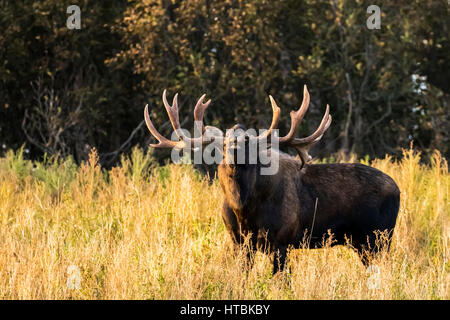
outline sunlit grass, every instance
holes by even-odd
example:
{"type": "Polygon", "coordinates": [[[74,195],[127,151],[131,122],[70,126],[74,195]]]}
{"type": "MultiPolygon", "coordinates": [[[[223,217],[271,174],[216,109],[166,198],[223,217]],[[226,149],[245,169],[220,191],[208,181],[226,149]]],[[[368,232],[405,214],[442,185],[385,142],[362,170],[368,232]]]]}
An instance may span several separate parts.
{"type": "Polygon", "coordinates": [[[436,151],[430,166],[420,165],[420,154],[406,149],[402,161],[394,162],[390,157],[369,163],[393,177],[401,189],[401,206],[390,252],[372,262],[379,268],[379,289],[369,289],[367,283],[374,274],[367,273],[356,254],[343,246],[314,250],[292,250],[289,254],[290,274],[271,276],[271,258],[258,252],[254,268],[248,272],[242,270],[243,253],[235,250],[222,221],[221,210],[223,196],[217,181],[210,183],[187,165],[153,166],[151,156],[135,148],[130,158],[123,158],[121,166],[103,172],[97,164],[96,154],[92,153],[89,161],[78,168],[72,160],[50,159],[40,162],[24,160],[21,151],[8,153],[0,163],[0,299],[449,299],[449,189],[450,180],[446,161],[436,151]],[[70,289],[66,282],[73,276],[72,264],[80,271],[80,289],[70,289]]]}

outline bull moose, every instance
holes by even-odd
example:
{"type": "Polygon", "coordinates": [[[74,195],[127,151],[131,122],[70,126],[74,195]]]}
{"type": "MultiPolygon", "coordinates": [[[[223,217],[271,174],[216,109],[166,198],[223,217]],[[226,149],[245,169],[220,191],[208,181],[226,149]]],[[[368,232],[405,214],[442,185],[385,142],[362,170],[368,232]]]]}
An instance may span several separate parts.
{"type": "MultiPolygon", "coordinates": [[[[223,159],[218,168],[218,177],[225,196],[222,211],[223,220],[234,242],[242,245],[247,239],[250,249],[248,255],[251,262],[254,250],[262,249],[273,254],[273,272],[275,273],[285,268],[288,247],[298,248],[304,245],[307,238],[307,248],[318,248],[332,235],[332,245],[349,245],[358,253],[363,263],[367,266],[371,257],[382,249],[377,243],[377,232],[384,232],[388,235],[384,245],[389,248],[399,209],[400,192],[398,187],[391,177],[374,168],[360,164],[351,163],[329,164],[311,164],[308,150],[314,143],[318,142],[331,123],[328,104],[322,120],[316,131],[306,138],[295,138],[295,132],[309,107],[310,96],[305,84],[302,104],[297,111],[290,111],[291,125],[288,135],[278,138],[279,146],[293,147],[299,155],[294,157],[270,145],[267,152],[277,153],[279,164],[278,171],[272,175],[262,175],[261,170],[267,165],[258,160],[252,163],[246,160],[240,163],[236,159],[237,149],[244,148],[247,156],[251,142],[268,138],[276,129],[280,114],[280,109],[273,98],[269,96],[273,112],[273,118],[269,129],[259,136],[253,136],[246,133],[244,125],[236,125],[232,134],[227,134],[223,140],[223,159]]],[[[177,136],[177,141],[167,139],[156,130],[150,119],[147,105],[143,114],[149,130],[159,143],[150,145],[156,148],[192,148],[196,144],[207,145],[215,139],[206,134],[210,127],[203,126],[203,115],[211,100],[203,104],[204,94],[198,101],[194,110],[194,117],[197,129],[202,133],[199,137],[191,138],[181,131],[178,113],[177,94],[170,106],[163,91],[163,102],[177,136]]]]}

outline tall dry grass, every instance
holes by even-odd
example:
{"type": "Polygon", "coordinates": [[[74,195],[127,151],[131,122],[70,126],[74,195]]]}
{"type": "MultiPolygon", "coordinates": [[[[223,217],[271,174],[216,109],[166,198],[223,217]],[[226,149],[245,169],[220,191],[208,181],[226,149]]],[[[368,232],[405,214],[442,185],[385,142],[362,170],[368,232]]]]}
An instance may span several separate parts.
{"type": "Polygon", "coordinates": [[[446,161],[436,152],[430,166],[420,165],[420,155],[410,150],[405,151],[402,161],[394,162],[389,157],[370,163],[394,178],[401,190],[401,206],[390,252],[372,262],[380,273],[370,273],[364,268],[356,254],[343,246],[313,250],[292,250],[289,254],[290,274],[272,276],[270,257],[257,253],[255,267],[247,273],[241,270],[243,252],[235,251],[221,219],[222,193],[216,180],[211,184],[186,165],[172,165],[152,168],[150,155],[135,149],[130,159],[122,159],[122,165],[107,172],[100,170],[94,152],[89,161],[78,168],[71,160],[46,159],[41,163],[24,160],[21,151],[8,153],[0,162],[0,299],[449,299],[449,188],[450,180],[446,161]]]}

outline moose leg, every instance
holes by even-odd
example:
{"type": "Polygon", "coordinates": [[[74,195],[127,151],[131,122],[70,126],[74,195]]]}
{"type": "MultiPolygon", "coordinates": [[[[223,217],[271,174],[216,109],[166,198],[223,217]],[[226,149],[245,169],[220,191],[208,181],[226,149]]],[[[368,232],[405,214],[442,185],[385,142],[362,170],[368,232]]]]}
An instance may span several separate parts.
{"type": "Polygon", "coordinates": [[[246,249],[245,260],[245,268],[249,270],[253,267],[254,261],[255,251],[254,238],[252,234],[250,241],[249,246],[245,247],[245,239],[241,231],[240,226],[234,213],[229,206],[225,203],[223,204],[222,215],[225,226],[230,234],[232,239],[235,244],[236,252],[242,249],[246,249]]]}
{"type": "MultiPolygon", "coordinates": [[[[246,265],[248,269],[249,270],[251,270],[252,269],[255,262],[255,252],[256,254],[255,246],[250,243],[248,247],[247,245],[246,252],[246,265]]],[[[252,237],[253,239],[253,236],[252,237]]]]}
{"type": "Polygon", "coordinates": [[[273,262],[273,274],[275,274],[280,271],[282,271],[285,269],[286,265],[287,247],[285,246],[277,246],[275,249],[274,253],[273,262]]]}
{"type": "Polygon", "coordinates": [[[239,225],[236,217],[234,213],[231,209],[227,204],[228,203],[224,202],[222,210],[222,217],[225,225],[232,238],[233,242],[237,244],[241,244],[241,237],[239,225]]]}

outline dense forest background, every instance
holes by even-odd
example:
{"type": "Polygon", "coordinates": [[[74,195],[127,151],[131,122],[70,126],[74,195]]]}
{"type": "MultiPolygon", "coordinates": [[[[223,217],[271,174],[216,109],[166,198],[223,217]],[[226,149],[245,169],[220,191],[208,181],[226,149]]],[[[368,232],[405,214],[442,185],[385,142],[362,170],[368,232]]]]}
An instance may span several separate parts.
{"type": "Polygon", "coordinates": [[[280,132],[284,134],[290,125],[289,111],[301,104],[303,84],[307,84],[311,95],[311,105],[299,131],[300,135],[307,135],[316,128],[328,102],[334,122],[321,141],[312,151],[312,155],[324,156],[340,152],[353,152],[361,156],[381,157],[386,153],[397,155],[412,143],[427,156],[436,148],[449,157],[450,56],[449,31],[450,5],[447,0],[351,1],[286,0],[278,1],[197,0],[89,1],[60,0],[24,1],[0,0],[0,155],[9,149],[18,149],[24,144],[30,158],[39,158],[46,154],[72,155],[78,162],[86,159],[92,146],[98,150],[101,164],[111,166],[134,145],[146,146],[154,141],[143,122],[143,108],[148,102],[158,128],[170,138],[171,129],[160,97],[166,87],[170,97],[179,91],[180,118],[184,128],[192,128],[192,112],[196,101],[204,93],[213,101],[205,116],[205,123],[225,129],[238,122],[254,128],[267,128],[272,118],[268,94],[273,95],[281,108],[280,132]],[[67,7],[73,3],[81,7],[81,30],[67,29],[67,7]],[[381,6],[381,29],[367,29],[368,5],[381,6]]]}

